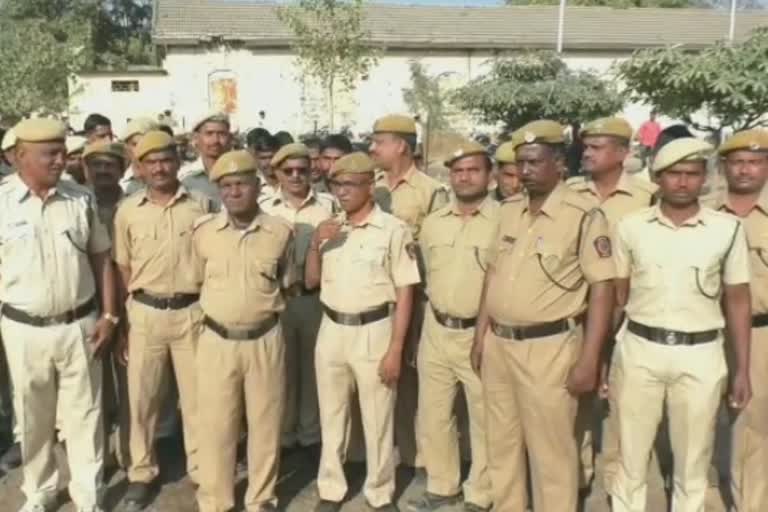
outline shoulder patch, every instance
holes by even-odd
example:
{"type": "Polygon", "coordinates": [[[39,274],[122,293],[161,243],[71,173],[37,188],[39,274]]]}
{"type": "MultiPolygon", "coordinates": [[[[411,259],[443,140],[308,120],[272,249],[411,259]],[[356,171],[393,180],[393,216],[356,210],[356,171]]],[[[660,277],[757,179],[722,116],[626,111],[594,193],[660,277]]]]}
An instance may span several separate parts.
{"type": "Polygon", "coordinates": [[[193,232],[203,225],[210,221],[216,217],[216,214],[212,213],[208,213],[208,214],[202,216],[195,220],[193,224],[193,232]]]}
{"type": "Polygon", "coordinates": [[[597,253],[600,258],[607,258],[611,257],[612,253],[612,247],[610,239],[608,236],[598,236],[594,241],[594,246],[597,253]]]}

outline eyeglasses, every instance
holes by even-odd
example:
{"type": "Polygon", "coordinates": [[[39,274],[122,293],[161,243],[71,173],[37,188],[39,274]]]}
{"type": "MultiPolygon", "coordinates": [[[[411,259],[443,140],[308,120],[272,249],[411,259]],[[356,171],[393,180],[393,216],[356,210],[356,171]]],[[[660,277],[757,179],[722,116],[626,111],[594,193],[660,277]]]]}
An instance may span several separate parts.
{"type": "Polygon", "coordinates": [[[280,168],[280,172],[288,176],[293,176],[297,175],[300,176],[304,176],[308,175],[310,171],[309,168],[303,167],[288,167],[284,168],[280,168]]]}

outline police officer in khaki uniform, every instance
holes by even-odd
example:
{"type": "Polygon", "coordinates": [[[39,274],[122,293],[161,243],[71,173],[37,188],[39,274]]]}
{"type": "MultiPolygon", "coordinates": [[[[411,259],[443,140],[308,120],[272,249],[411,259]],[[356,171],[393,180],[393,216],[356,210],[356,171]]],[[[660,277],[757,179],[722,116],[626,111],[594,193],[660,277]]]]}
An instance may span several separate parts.
{"type": "Polygon", "coordinates": [[[24,463],[22,488],[27,499],[23,512],[43,512],[54,503],[58,492],[58,473],[54,452],[57,403],[62,402],[62,427],[67,440],[71,478],[68,490],[79,512],[99,511],[102,484],[103,432],[101,409],[101,356],[117,325],[114,268],[109,257],[110,241],[106,229],[95,212],[95,201],[88,190],[70,181],[59,180],[65,164],[65,126],[58,121],[47,119],[30,119],[17,124],[15,153],[18,173],[10,177],[0,189],[0,300],[3,304],[0,324],[14,388],[14,410],[18,423],[24,463]]]}
{"type": "MultiPolygon", "coordinates": [[[[622,167],[629,153],[629,147],[633,132],[631,125],[623,118],[611,117],[598,119],[585,125],[580,132],[583,146],[582,167],[585,175],[571,178],[566,182],[570,187],[602,209],[612,227],[627,214],[653,204],[657,188],[655,184],[629,174],[622,167]]],[[[580,487],[585,494],[589,491],[594,474],[593,436],[596,424],[603,414],[598,408],[593,395],[587,395],[581,401],[577,424],[581,453],[581,472],[580,487]]],[[[611,400],[603,434],[602,451],[604,464],[603,477],[606,484],[615,474],[618,461],[618,428],[612,411],[618,406],[611,400]]],[[[610,351],[612,341],[605,348],[610,351]]],[[[606,386],[600,395],[605,395],[606,386]]]]}
{"type": "Polygon", "coordinates": [[[528,195],[503,204],[493,258],[486,277],[486,289],[480,311],[472,357],[475,370],[481,372],[487,411],[488,460],[494,506],[499,511],[521,511],[526,509],[525,453],[527,449],[531,471],[534,509],[538,511],[576,512],[579,456],[574,430],[579,395],[594,390],[602,346],[609,332],[614,300],[612,280],[615,276],[608,223],[603,213],[561,181],[565,168],[563,128],[553,121],[535,121],[523,127],[520,145],[516,147],[516,160],[528,195]]]}
{"type": "Polygon", "coordinates": [[[199,426],[207,436],[201,446],[201,474],[198,503],[201,512],[222,512],[234,509],[235,467],[237,446],[244,414],[248,424],[248,488],[245,495],[245,509],[249,512],[277,510],[275,488],[277,482],[285,388],[285,350],[279,316],[286,306],[280,288],[288,288],[297,280],[292,252],[293,239],[291,225],[281,219],[262,212],[258,205],[260,183],[256,160],[246,151],[234,151],[225,154],[215,163],[210,175],[219,188],[226,210],[197,221],[193,237],[195,250],[204,276],[201,297],[205,328],[200,336],[197,363],[200,409],[199,426]]]}
{"type": "Polygon", "coordinates": [[[217,159],[223,154],[231,149],[233,140],[230,130],[231,126],[229,117],[226,113],[214,112],[203,116],[193,124],[192,129],[194,136],[194,144],[199,154],[199,158],[195,161],[184,166],[179,173],[179,178],[187,189],[199,191],[205,194],[214,204],[215,212],[221,207],[218,187],[209,179],[209,173],[217,159]]]}
{"type": "Polygon", "coordinates": [[[737,217],[699,206],[698,198],[706,178],[706,159],[712,148],[705,142],[692,138],[682,138],[669,143],[654,158],[652,168],[660,188],[658,205],[631,214],[619,221],[614,238],[618,276],[617,289],[618,303],[624,307],[626,319],[617,337],[609,383],[615,398],[620,436],[620,465],[609,490],[614,512],[645,512],[646,505],[648,461],[665,405],[669,421],[669,432],[674,462],[673,510],[681,512],[701,512],[705,509],[708,470],[713,452],[716,416],[725,387],[728,371],[723,349],[722,328],[731,334],[734,359],[729,406],[742,409],[750,399],[749,354],[751,320],[749,278],[749,258],[744,229],[737,217]]]}
{"type": "Polygon", "coordinates": [[[124,289],[130,296],[127,302],[128,324],[128,381],[131,420],[130,433],[131,466],[128,472],[130,484],[124,500],[128,506],[137,510],[146,506],[159,470],[153,450],[158,413],[164,397],[161,391],[167,381],[168,359],[170,354],[179,390],[187,458],[187,470],[192,480],[197,481],[198,424],[197,420],[195,354],[201,315],[198,303],[200,285],[192,250],[192,224],[210,210],[210,200],[202,194],[188,190],[177,178],[180,161],[173,138],[161,131],[151,131],[144,136],[134,152],[147,187],[122,202],[115,217],[115,233],[114,256],[119,268],[124,289]]]}
{"type": "Polygon", "coordinates": [[[398,380],[402,366],[404,344],[410,320],[414,285],[420,281],[410,231],[403,222],[381,210],[373,201],[374,163],[367,155],[358,152],[345,156],[335,163],[331,173],[331,185],[344,213],[320,224],[315,232],[307,257],[305,279],[308,289],[321,285],[320,296],[324,311],[316,349],[316,366],[323,441],[318,483],[321,500],[315,511],[330,512],[339,510],[348,488],[342,465],[349,432],[350,398],[354,390],[358,390],[366,450],[367,475],[363,490],[369,506],[380,511],[397,511],[392,501],[395,489],[395,455],[393,445],[393,422],[398,380]]]}
{"type": "MultiPolygon", "coordinates": [[[[309,449],[313,459],[319,458],[320,426],[314,363],[315,344],[322,315],[322,311],[316,290],[309,290],[300,281],[286,291],[288,299],[282,318],[283,333],[286,346],[286,389],[282,444],[284,448],[293,448],[296,444],[309,449]]],[[[334,200],[330,195],[313,191],[311,187],[310,151],[304,144],[293,143],[282,147],[273,157],[271,164],[280,182],[280,187],[273,198],[260,204],[267,213],[280,217],[293,226],[295,239],[294,264],[302,277],[304,264],[314,231],[318,224],[332,216],[334,211],[334,200]]]]}
{"type": "Polygon", "coordinates": [[[121,135],[121,140],[125,145],[131,160],[131,165],[125,172],[121,179],[120,184],[126,195],[130,195],[144,187],[141,177],[137,175],[138,167],[134,154],[134,150],[145,134],[150,131],[159,130],[159,125],[155,120],[145,117],[136,117],[130,121],[121,135]]]}
{"type": "Polygon", "coordinates": [[[425,262],[427,293],[429,300],[418,354],[419,388],[419,411],[423,430],[422,453],[427,473],[426,494],[408,504],[413,512],[433,511],[461,500],[458,433],[454,407],[459,386],[463,388],[469,408],[472,467],[463,489],[464,511],[481,512],[491,507],[490,483],[486,466],[485,412],[480,379],[472,370],[469,357],[484,278],[488,264],[487,257],[498,227],[499,203],[489,196],[488,188],[491,180],[492,164],[483,146],[472,140],[460,144],[445,163],[449,170],[454,199],[450,204],[429,215],[423,223],[419,241],[425,262]]]}
{"type": "Polygon", "coordinates": [[[497,166],[495,175],[496,185],[494,196],[497,201],[502,202],[518,194],[522,191],[522,183],[516,163],[515,147],[516,143],[513,139],[500,145],[497,149],[494,156],[497,166]]]}
{"type": "MultiPolygon", "coordinates": [[[[444,206],[448,201],[448,191],[436,180],[419,170],[414,161],[417,138],[416,124],[412,118],[401,115],[386,115],[374,123],[370,154],[379,169],[376,176],[375,200],[382,209],[405,222],[411,230],[414,240],[418,241],[421,224],[428,214],[444,206]]],[[[406,348],[406,359],[409,363],[404,367],[400,381],[396,417],[396,443],[399,449],[400,461],[408,466],[423,467],[423,463],[419,460],[420,429],[416,414],[418,399],[418,381],[416,372],[412,365],[415,354],[415,345],[419,339],[421,326],[423,322],[425,299],[420,291],[414,301],[414,308],[406,348]]]]}
{"type": "Polygon", "coordinates": [[[66,149],[66,163],[65,172],[62,176],[63,179],[70,179],[81,185],[85,185],[85,179],[82,158],[86,143],[86,138],[79,136],[68,136],[65,141],[66,149]]]}
{"type": "Polygon", "coordinates": [[[749,249],[751,276],[752,323],[750,357],[750,380],[754,387],[754,393],[750,402],[737,418],[734,426],[731,471],[731,487],[737,512],[756,512],[768,510],[768,390],[764,389],[768,381],[768,186],[768,131],[761,129],[753,129],[735,133],[718,148],[728,188],[715,199],[714,208],[741,217],[749,249]]]}

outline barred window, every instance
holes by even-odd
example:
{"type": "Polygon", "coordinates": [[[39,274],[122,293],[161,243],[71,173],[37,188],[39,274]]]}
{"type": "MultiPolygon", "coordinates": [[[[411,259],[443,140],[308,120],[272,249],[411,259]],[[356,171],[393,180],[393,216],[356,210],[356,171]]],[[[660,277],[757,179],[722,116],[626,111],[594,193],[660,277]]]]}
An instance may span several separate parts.
{"type": "Polygon", "coordinates": [[[139,92],[139,80],[113,80],[111,83],[111,88],[112,92],[139,92]]]}

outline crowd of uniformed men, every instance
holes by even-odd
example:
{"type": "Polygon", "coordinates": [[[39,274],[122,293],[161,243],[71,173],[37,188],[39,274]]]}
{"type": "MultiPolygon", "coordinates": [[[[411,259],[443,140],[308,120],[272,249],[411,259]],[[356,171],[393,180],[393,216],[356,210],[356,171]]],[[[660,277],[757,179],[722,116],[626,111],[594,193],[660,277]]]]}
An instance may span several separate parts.
{"type": "Polygon", "coordinates": [[[458,143],[447,159],[449,189],[415,165],[416,127],[412,118],[391,114],[376,121],[368,152],[355,151],[347,138],[333,134],[317,145],[282,141],[258,128],[247,136],[247,150],[233,150],[228,117],[213,113],[194,124],[193,142],[200,158],[184,167],[172,131],[148,119],[135,119],[115,143],[107,119],[96,115],[86,126],[87,140],[67,142],[64,124],[52,119],[23,119],[3,140],[3,154],[9,166],[0,186],[0,328],[10,376],[15,436],[23,470],[24,512],[44,512],[54,505],[60,478],[53,449],[64,439],[70,475],[69,493],[79,512],[101,511],[104,464],[114,454],[129,476],[125,507],[139,511],[151,502],[159,472],[154,446],[171,388],[178,388],[188,474],[201,512],[233,510],[238,446],[245,444],[248,484],[243,504],[248,512],[278,510],[275,491],[281,452],[299,449],[317,466],[318,512],[339,510],[349,491],[343,466],[359,440],[367,468],[363,493],[371,510],[393,510],[397,464],[425,469],[426,488],[407,510],[425,512],[461,503],[467,512],[574,512],[593,478],[594,432],[603,431],[604,485],[615,512],[645,512],[650,455],[663,417],[673,457],[671,492],[676,512],[703,512],[719,410],[733,416],[730,482],[738,512],[766,512],[768,501],[768,132],[757,129],[734,133],[717,148],[690,136],[660,140],[649,163],[650,181],[624,171],[633,133],[627,121],[611,117],[586,124],[581,132],[583,176],[565,180],[565,129],[554,121],[538,120],[519,129],[492,155],[474,140],[458,143]],[[470,439],[471,469],[462,482],[460,430],[470,439]],[[466,412],[455,412],[458,396],[465,398],[466,412]],[[708,178],[707,162],[718,170],[708,178]]]}

